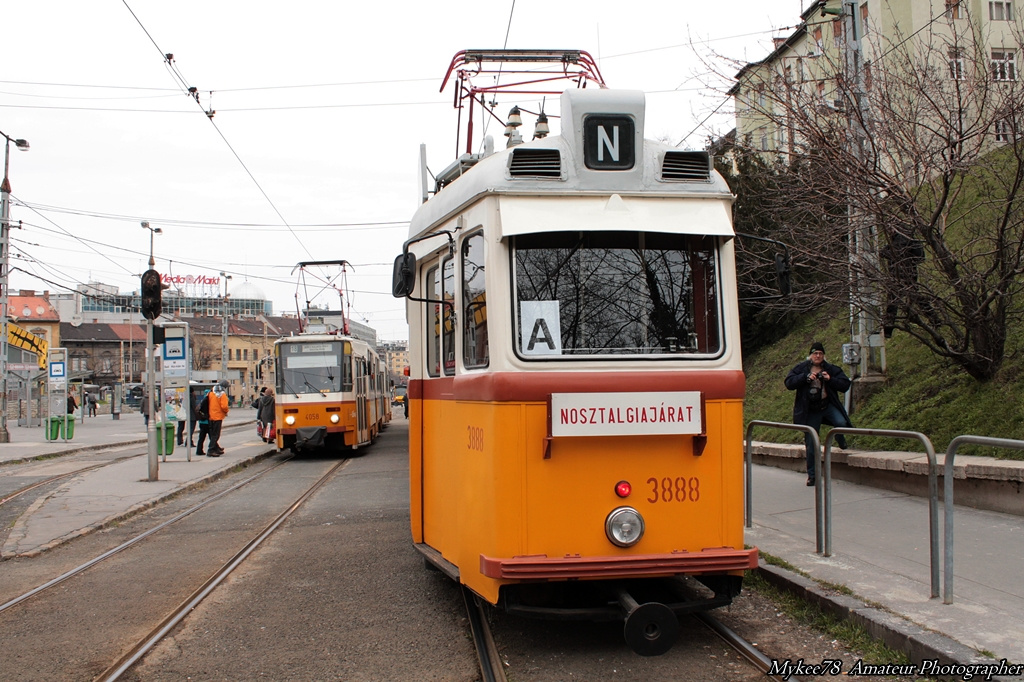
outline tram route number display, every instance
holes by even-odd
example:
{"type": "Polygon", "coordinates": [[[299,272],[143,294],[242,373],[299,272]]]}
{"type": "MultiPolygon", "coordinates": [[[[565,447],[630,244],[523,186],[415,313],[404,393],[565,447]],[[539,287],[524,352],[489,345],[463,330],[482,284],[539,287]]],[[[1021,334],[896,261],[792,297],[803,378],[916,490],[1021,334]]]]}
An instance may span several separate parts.
{"type": "Polygon", "coordinates": [[[703,434],[703,419],[701,393],[697,391],[681,392],[593,393],[551,393],[550,413],[551,433],[552,437],[567,436],[692,435],[703,434]]]}

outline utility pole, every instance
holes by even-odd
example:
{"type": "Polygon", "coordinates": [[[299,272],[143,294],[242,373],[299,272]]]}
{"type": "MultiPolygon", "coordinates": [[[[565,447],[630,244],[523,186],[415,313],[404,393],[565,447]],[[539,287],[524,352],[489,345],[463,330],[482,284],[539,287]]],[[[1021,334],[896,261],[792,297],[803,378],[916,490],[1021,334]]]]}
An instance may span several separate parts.
{"type": "Polygon", "coordinates": [[[0,322],[0,393],[0,443],[10,443],[10,434],[8,428],[8,406],[7,402],[8,386],[8,370],[9,268],[10,195],[11,188],[8,176],[10,144],[13,140],[19,150],[28,151],[30,147],[25,139],[13,139],[0,131],[5,139],[5,158],[3,179],[0,185],[0,322]]]}
{"type": "MultiPolygon", "coordinates": [[[[859,370],[854,378],[862,381],[876,379],[875,368],[884,373],[886,367],[884,341],[878,319],[868,309],[877,307],[877,289],[864,277],[867,269],[877,270],[878,259],[876,226],[866,219],[857,198],[848,193],[848,210],[850,265],[850,299],[851,357],[855,358],[859,350],[859,370]]],[[[845,69],[847,85],[852,95],[848,113],[848,142],[851,152],[858,163],[864,160],[864,148],[869,132],[865,126],[870,114],[864,86],[863,23],[858,0],[843,0],[842,16],[845,35],[845,69]]],[[[847,407],[853,410],[852,389],[847,394],[847,407]]]]}

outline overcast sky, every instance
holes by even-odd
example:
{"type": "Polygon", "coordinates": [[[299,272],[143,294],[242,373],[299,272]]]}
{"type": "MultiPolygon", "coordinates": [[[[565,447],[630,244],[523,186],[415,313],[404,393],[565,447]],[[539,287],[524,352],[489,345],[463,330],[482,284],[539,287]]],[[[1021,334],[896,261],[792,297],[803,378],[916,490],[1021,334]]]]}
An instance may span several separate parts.
{"type": "MultiPolygon", "coordinates": [[[[273,301],[275,313],[291,312],[319,289],[311,278],[302,290],[291,272],[298,261],[345,259],[355,266],[348,276],[353,317],[377,329],[381,340],[407,339],[403,303],[389,296],[391,268],[418,203],[418,145],[426,143],[429,168],[436,173],[456,158],[456,117],[451,86],[438,92],[454,53],[467,48],[552,48],[588,50],[609,86],[647,92],[647,136],[695,149],[734,126],[722,83],[709,70],[733,75],[737,64],[762,59],[771,49],[771,37],[788,34],[799,21],[802,0],[737,0],[720,4],[692,0],[559,2],[534,0],[399,2],[216,0],[35,0],[4,3],[0,46],[0,131],[31,143],[27,154],[11,147],[12,223],[24,226],[11,232],[11,290],[65,291],[85,282],[101,282],[135,292],[149,257],[150,233],[139,225],[144,220],[164,231],[153,241],[158,272],[216,278],[221,270],[232,275],[229,291],[247,281],[273,301]],[[198,102],[184,91],[196,87],[198,102]],[[162,55],[173,53],[172,69],[162,55]]],[[[312,301],[337,309],[337,298],[319,296],[312,301]]],[[[503,147],[502,129],[488,129],[503,147]]]]}

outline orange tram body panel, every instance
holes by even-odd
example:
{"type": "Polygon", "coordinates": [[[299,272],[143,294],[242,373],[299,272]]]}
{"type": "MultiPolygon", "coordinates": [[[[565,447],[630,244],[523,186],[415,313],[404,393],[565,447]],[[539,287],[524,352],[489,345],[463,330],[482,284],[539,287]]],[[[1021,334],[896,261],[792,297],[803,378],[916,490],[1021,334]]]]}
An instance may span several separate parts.
{"type": "Polygon", "coordinates": [[[275,345],[277,447],[296,452],[323,448],[355,450],[373,442],[391,419],[391,404],[386,371],[374,347],[363,340],[331,333],[311,333],[277,339],[275,345]]]}
{"type": "Polygon", "coordinates": [[[465,155],[437,177],[437,190],[416,212],[402,254],[395,260],[394,295],[406,297],[409,326],[410,507],[412,539],[426,560],[490,603],[527,616],[624,618],[626,638],[638,653],[656,655],[671,646],[680,613],[727,604],[739,593],[744,571],[757,567],[757,549],[743,546],[743,403],[745,387],[741,356],[730,191],[705,152],[683,152],[643,138],[644,97],[642,92],[580,89],[561,93],[562,133],[497,150],[465,155]],[[697,593],[692,599],[649,597],[663,587],[697,593]]]}

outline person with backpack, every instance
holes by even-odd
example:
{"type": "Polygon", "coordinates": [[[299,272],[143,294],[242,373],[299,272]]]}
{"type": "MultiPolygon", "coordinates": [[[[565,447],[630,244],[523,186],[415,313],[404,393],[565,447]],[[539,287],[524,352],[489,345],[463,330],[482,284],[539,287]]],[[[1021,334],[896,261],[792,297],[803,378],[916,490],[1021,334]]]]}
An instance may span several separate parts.
{"type": "Polygon", "coordinates": [[[196,449],[196,456],[205,456],[204,447],[209,431],[209,401],[210,389],[206,389],[195,408],[195,420],[199,428],[199,434],[196,449]]]}
{"type": "MultiPolygon", "coordinates": [[[[826,362],[823,344],[816,342],[811,346],[809,357],[790,371],[784,382],[787,389],[796,391],[794,400],[793,423],[811,426],[818,433],[823,423],[836,427],[853,427],[850,419],[838,395],[850,389],[851,382],[840,367],[826,362]]],[[[811,435],[805,432],[807,486],[815,485],[815,465],[817,457],[811,435]]],[[[838,446],[845,449],[847,444],[844,436],[838,435],[835,440],[838,446]]]]}

